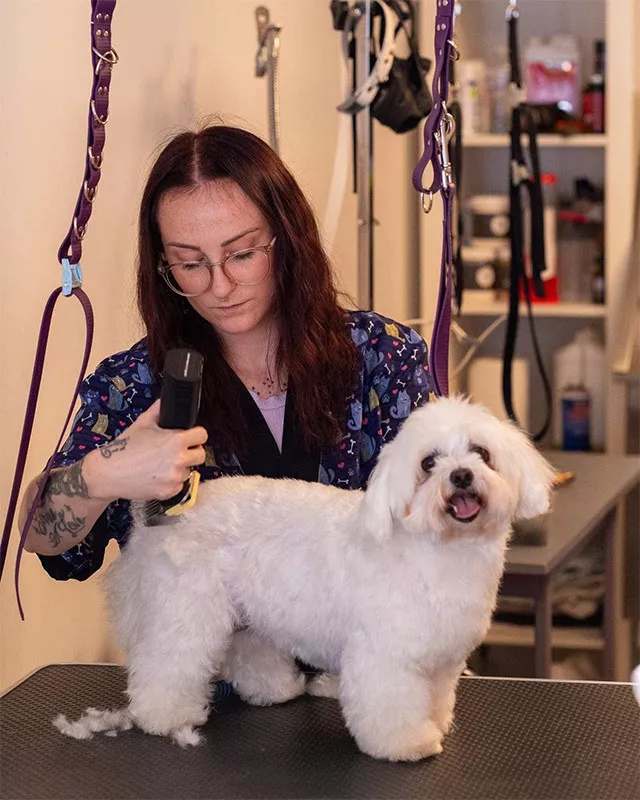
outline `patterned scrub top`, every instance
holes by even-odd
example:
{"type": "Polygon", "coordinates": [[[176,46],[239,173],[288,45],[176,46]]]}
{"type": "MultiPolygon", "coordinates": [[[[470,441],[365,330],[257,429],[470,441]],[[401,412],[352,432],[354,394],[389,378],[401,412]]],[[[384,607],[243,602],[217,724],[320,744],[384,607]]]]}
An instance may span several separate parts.
{"type": "MultiPolygon", "coordinates": [[[[393,438],[411,410],[428,402],[431,386],[426,343],[414,330],[372,312],[346,312],[346,321],[352,340],[361,354],[361,365],[355,392],[346,399],[348,410],[343,437],[339,445],[321,452],[317,481],[347,489],[360,489],[365,487],[382,445],[393,438]]],[[[107,358],[84,380],[80,394],[82,404],[75,417],[69,437],[54,458],[55,467],[71,465],[92,450],[117,438],[138,416],[149,408],[159,395],[160,384],[149,368],[146,340],[142,340],[129,349],[107,358]]],[[[119,500],[108,506],[101,518],[101,536],[96,535],[97,524],[80,544],[57,556],[39,556],[44,568],[55,580],[86,579],[101,566],[107,541],[113,537],[122,547],[126,542],[131,524],[129,501],[119,500]]],[[[244,473],[236,457],[227,462],[217,463],[212,452],[207,447],[207,460],[199,469],[203,480],[244,473]]]]}

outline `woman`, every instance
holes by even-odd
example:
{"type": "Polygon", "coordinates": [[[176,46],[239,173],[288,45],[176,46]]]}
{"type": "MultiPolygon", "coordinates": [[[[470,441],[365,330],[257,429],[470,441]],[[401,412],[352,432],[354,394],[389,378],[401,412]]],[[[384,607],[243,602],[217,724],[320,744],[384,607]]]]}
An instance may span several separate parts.
{"type": "MultiPolygon", "coordinates": [[[[382,444],[392,438],[412,408],[427,401],[430,389],[426,344],[414,331],[371,312],[347,311],[338,303],[338,295],[312,210],[290,172],[266,143],[250,133],[232,127],[216,126],[179,135],[164,148],[150,173],[141,204],[139,236],[138,305],[148,335],[130,349],[105,359],[83,384],[80,407],[68,439],[56,457],[42,502],[27,538],[26,549],[38,553],[47,572],[57,579],[86,579],[101,566],[107,541],[114,537],[123,546],[130,526],[129,502],[171,498],[179,491],[193,466],[200,468],[202,480],[241,473],[319,481],[350,489],[364,488],[382,444]],[[192,347],[205,357],[199,425],[188,431],[165,430],[158,427],[158,400],[164,356],[171,347],[192,347]]],[[[21,513],[22,526],[38,479],[26,491],[21,513]]]]}

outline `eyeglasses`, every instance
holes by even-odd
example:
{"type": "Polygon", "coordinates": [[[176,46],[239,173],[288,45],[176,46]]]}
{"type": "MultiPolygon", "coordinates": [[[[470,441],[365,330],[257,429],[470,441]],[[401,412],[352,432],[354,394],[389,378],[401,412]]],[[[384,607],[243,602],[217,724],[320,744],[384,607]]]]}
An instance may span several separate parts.
{"type": "Polygon", "coordinates": [[[169,264],[164,258],[158,269],[168,285],[175,293],[187,297],[196,297],[208,291],[212,285],[214,268],[219,266],[228,280],[235,284],[247,286],[258,284],[267,276],[269,269],[269,254],[276,240],[275,235],[267,245],[244,249],[230,254],[218,262],[211,262],[206,258],[195,261],[177,262],[169,264]]]}

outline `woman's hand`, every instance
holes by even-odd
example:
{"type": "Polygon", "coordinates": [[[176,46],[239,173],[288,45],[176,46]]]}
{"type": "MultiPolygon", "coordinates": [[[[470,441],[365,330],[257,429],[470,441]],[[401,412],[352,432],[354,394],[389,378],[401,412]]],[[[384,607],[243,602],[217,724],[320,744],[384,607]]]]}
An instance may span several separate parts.
{"type": "Polygon", "coordinates": [[[114,441],[91,452],[85,457],[82,471],[90,496],[110,502],[119,498],[142,501],[157,499],[162,500],[171,498],[178,493],[189,476],[191,467],[205,463],[204,445],[208,438],[206,430],[201,426],[186,430],[163,429],[158,425],[160,400],[158,400],[114,441]]]}

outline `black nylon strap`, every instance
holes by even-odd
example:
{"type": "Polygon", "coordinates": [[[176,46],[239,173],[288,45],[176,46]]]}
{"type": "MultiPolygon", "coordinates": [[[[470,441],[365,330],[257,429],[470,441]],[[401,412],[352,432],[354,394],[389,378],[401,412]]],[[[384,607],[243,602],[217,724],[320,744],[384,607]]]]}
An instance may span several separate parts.
{"type": "MultiPolygon", "coordinates": [[[[542,380],[545,394],[546,416],[542,428],[532,437],[535,442],[541,440],[549,429],[552,413],[552,396],[550,383],[544,366],[535,324],[529,283],[526,278],[524,252],[524,216],[522,190],[524,185],[529,196],[530,206],[530,247],[532,282],[537,297],[545,297],[542,276],[545,270],[543,201],[541,187],[539,157],[534,119],[527,104],[519,98],[511,113],[509,182],[511,259],[508,317],[503,356],[502,390],[505,409],[512,420],[519,424],[513,405],[512,376],[514,355],[516,350],[519,322],[519,304],[522,293],[525,298],[536,364],[542,380]],[[528,139],[531,168],[529,172],[522,141],[524,119],[528,139]]],[[[508,36],[512,91],[521,90],[518,52],[517,11],[513,2],[508,13],[508,36]]]]}

